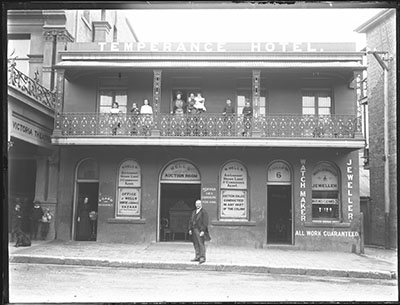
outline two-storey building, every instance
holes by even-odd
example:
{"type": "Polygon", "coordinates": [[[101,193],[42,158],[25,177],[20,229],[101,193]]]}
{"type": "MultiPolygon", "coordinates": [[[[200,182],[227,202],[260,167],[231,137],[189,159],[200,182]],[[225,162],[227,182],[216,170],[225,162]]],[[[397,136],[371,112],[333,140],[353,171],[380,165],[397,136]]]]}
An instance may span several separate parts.
{"type": "MultiPolygon", "coordinates": [[[[11,228],[11,212],[17,202],[22,206],[22,229],[27,232],[30,230],[30,213],[33,201],[39,201],[44,209],[48,208],[57,219],[58,198],[57,198],[59,159],[59,148],[51,144],[51,137],[53,133],[55,111],[55,65],[58,60],[58,52],[65,49],[70,42],[92,42],[95,38],[104,41],[113,41],[119,39],[136,39],[121,11],[109,10],[44,10],[11,9],[7,11],[8,78],[7,83],[7,113],[6,120],[8,147],[8,190],[9,232],[11,228]]],[[[50,231],[47,238],[52,240],[56,235],[53,221],[50,226],[50,231]]]]}
{"type": "Polygon", "coordinates": [[[358,150],[364,147],[357,104],[355,79],[365,68],[362,63],[362,53],[356,51],[353,43],[284,43],[262,42],[247,43],[179,42],[170,43],[120,42],[99,41],[92,43],[70,43],[65,51],[61,51],[57,66],[55,121],[52,143],[60,148],[57,237],[61,239],[86,240],[89,230],[93,230],[91,240],[129,243],[183,241],[188,240],[187,231],[188,220],[196,199],[200,198],[209,215],[209,228],[213,243],[220,245],[240,245],[254,247],[269,245],[287,245],[302,249],[325,249],[347,251],[360,251],[360,220],[358,150]],[[80,219],[85,196],[89,201],[90,209],[98,213],[90,228],[82,230],[80,219]],[[227,99],[231,99],[234,112],[223,114],[227,99]],[[151,111],[139,112],[145,100],[149,101],[151,111]],[[246,116],[246,102],[250,103],[252,114],[246,116]],[[191,93],[204,99],[191,100],[191,93]],[[139,111],[132,110],[132,103],[137,103],[139,111]]]}

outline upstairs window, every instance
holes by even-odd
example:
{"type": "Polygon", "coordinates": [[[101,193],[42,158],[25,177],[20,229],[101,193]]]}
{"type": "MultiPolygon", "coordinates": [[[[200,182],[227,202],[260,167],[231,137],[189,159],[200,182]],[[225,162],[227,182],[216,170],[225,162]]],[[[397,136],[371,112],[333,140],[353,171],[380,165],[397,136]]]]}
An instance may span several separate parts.
{"type": "Polygon", "coordinates": [[[30,35],[28,34],[26,35],[9,35],[8,42],[8,59],[15,59],[16,69],[29,76],[29,59],[28,55],[30,52],[30,35]]]}
{"type": "Polygon", "coordinates": [[[123,89],[100,89],[99,94],[99,112],[102,113],[110,113],[111,107],[113,103],[113,102],[117,102],[119,106],[120,111],[124,113],[128,112],[127,111],[127,90],[123,89]]]}
{"type": "Polygon", "coordinates": [[[304,90],[302,94],[302,114],[309,115],[332,115],[332,102],[331,93],[332,92],[328,91],[304,90]]]}

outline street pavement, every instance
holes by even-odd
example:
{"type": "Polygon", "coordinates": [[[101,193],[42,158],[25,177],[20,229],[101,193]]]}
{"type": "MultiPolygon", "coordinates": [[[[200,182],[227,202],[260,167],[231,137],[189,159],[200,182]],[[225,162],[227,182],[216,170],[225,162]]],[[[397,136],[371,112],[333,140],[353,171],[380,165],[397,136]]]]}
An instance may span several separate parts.
{"type": "Polygon", "coordinates": [[[215,245],[211,242],[207,244],[207,262],[201,265],[190,261],[194,256],[193,244],[183,242],[166,242],[143,244],[126,244],[91,242],[63,241],[55,240],[51,241],[34,241],[30,247],[15,247],[9,242],[9,263],[28,263],[74,265],[131,268],[150,268],[163,269],[238,272],[322,276],[380,279],[397,279],[398,268],[397,251],[366,247],[364,254],[349,253],[326,251],[306,251],[290,248],[290,246],[269,246],[262,248],[256,248],[232,247],[215,245]]]}

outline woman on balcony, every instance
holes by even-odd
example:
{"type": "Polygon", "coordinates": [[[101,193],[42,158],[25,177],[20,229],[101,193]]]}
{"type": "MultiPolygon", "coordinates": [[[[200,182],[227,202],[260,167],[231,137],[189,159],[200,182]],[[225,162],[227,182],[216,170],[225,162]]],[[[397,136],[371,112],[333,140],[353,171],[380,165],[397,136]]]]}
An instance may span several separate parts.
{"type": "Polygon", "coordinates": [[[112,134],[115,135],[117,134],[117,129],[121,127],[121,124],[118,118],[119,114],[122,113],[120,109],[119,110],[119,105],[117,102],[113,102],[110,110],[111,116],[111,120],[113,128],[112,130],[112,134]]]}
{"type": "Polygon", "coordinates": [[[132,103],[132,107],[130,110],[131,118],[132,122],[132,126],[131,135],[137,135],[138,131],[137,124],[138,126],[138,117],[140,113],[140,111],[138,107],[136,102],[134,102],[132,103]]]}
{"type": "Polygon", "coordinates": [[[182,100],[182,96],[181,92],[178,91],[176,95],[176,98],[174,102],[174,106],[173,109],[172,114],[179,115],[183,115],[184,113],[184,101],[182,100]]]}

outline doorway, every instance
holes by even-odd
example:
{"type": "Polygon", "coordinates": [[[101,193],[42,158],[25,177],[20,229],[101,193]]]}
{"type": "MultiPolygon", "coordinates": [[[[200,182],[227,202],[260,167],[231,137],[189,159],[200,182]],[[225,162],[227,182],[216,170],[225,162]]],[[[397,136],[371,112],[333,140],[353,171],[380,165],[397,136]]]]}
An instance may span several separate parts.
{"type": "Polygon", "coordinates": [[[268,207],[267,212],[268,212],[267,221],[267,243],[272,244],[292,244],[292,219],[291,196],[291,185],[267,185],[267,203],[268,207]]]}
{"type": "Polygon", "coordinates": [[[189,222],[192,212],[195,208],[195,201],[201,197],[201,184],[175,183],[161,183],[160,186],[161,191],[160,194],[160,230],[159,234],[161,242],[168,241],[189,241],[188,228],[189,222]]]}
{"type": "Polygon", "coordinates": [[[96,241],[97,237],[97,224],[98,202],[98,194],[99,186],[98,182],[77,182],[77,201],[75,223],[75,240],[80,241],[96,241]],[[85,198],[88,198],[88,203],[84,204],[85,198]],[[95,213],[90,213],[94,211],[95,213]]]}

